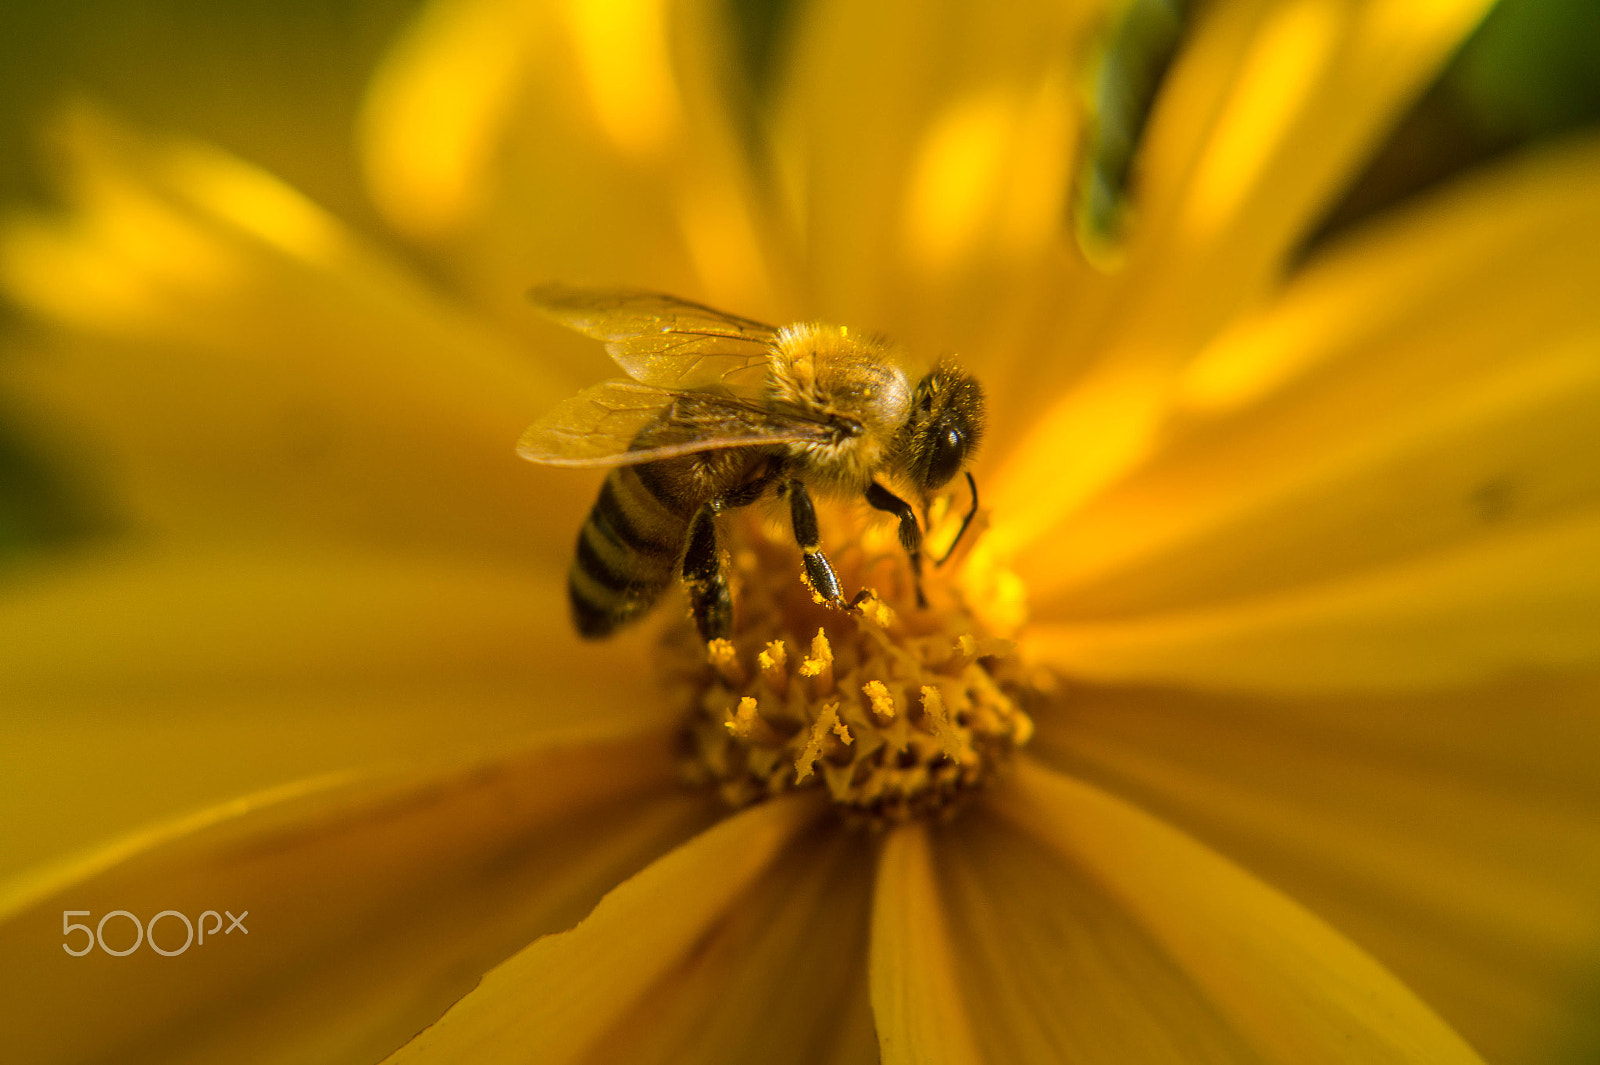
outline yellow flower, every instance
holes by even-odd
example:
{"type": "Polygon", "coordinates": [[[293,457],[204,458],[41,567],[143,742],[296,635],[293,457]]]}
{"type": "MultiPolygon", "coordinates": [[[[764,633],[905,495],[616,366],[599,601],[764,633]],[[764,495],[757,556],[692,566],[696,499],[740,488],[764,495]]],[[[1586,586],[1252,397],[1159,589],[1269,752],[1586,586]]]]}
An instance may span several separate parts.
{"type": "MultiPolygon", "coordinates": [[[[798,15],[754,114],[729,108],[732,48],[707,0],[436,0],[375,79],[361,139],[376,203],[427,264],[431,285],[269,177],[206,147],[141,141],[82,111],[65,123],[67,211],[14,217],[0,237],[0,285],[30,316],[2,367],[11,404],[106,483],[133,534],[32,569],[0,601],[0,799],[6,812],[0,903],[0,1023],[9,1056],[30,1061],[637,1061],[1562,1062],[1593,1057],[1600,936],[1600,717],[1600,309],[1600,142],[1577,138],[1469,177],[1289,268],[1301,240],[1479,15],[1483,0],[1218,0],[1200,7],[1151,117],[1126,244],[1107,274],[1086,263],[1063,220],[1081,123],[1076,95],[1102,5],[945,5],[814,0],[798,15]],[[527,422],[604,371],[593,344],[538,322],[521,293],[547,279],[650,286],[772,322],[816,318],[884,332],[926,357],[956,350],[989,389],[992,430],[976,472],[992,527],[934,598],[946,673],[993,668],[1009,724],[993,776],[952,818],[846,828],[826,766],[763,778],[780,795],[735,811],[679,780],[686,696],[649,665],[656,630],[583,645],[568,631],[562,575],[596,480],[518,463],[511,448],[527,422]],[[1018,641],[1005,666],[977,667],[956,635],[1018,641]],[[186,920],[208,936],[177,953],[186,920]]],[[[801,698],[819,750],[853,747],[918,696],[884,676],[830,710],[801,698]]],[[[715,670],[694,662],[689,697],[803,680],[745,655],[715,670]]],[[[964,758],[974,716],[924,693],[920,730],[964,758]]],[[[760,737],[763,703],[699,706],[736,741],[760,737]]],[[[745,562],[744,607],[778,603],[800,582],[745,562]]],[[[790,643],[816,663],[803,684],[840,685],[848,660],[790,643]]]]}

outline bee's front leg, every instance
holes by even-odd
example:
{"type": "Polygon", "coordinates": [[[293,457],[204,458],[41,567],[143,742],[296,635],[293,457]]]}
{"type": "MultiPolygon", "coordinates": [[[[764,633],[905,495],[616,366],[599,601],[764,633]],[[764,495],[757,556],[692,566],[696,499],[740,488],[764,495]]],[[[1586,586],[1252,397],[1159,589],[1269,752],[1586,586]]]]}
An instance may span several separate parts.
{"type": "Polygon", "coordinates": [[[914,510],[909,504],[875,482],[870,482],[864,497],[875,508],[895,515],[899,521],[899,538],[911,561],[915,594],[918,608],[926,608],[927,604],[922,588],[922,561],[921,552],[922,534],[914,510]]]}
{"type": "Polygon", "coordinates": [[[788,496],[795,539],[802,550],[806,577],[814,592],[828,604],[848,611],[853,604],[844,599],[840,582],[836,572],[822,549],[818,524],[813,503],[803,483],[796,479],[790,479],[783,487],[788,496]]]}

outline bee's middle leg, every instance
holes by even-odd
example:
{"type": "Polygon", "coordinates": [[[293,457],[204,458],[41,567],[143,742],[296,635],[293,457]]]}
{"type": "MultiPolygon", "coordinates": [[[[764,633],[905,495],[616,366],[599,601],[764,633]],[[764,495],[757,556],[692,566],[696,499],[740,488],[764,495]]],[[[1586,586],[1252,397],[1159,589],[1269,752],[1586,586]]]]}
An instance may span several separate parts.
{"type": "Polygon", "coordinates": [[[783,488],[789,498],[792,523],[795,538],[803,553],[804,571],[807,579],[814,592],[828,604],[848,611],[854,605],[843,597],[841,583],[831,562],[823,551],[820,540],[820,532],[813,503],[802,481],[790,479],[783,488]]]}
{"type": "Polygon", "coordinates": [[[731,635],[733,603],[728,581],[723,569],[717,538],[715,519],[719,507],[714,502],[701,505],[692,519],[680,576],[688,592],[693,615],[700,637],[707,642],[717,639],[727,639],[731,635]]]}

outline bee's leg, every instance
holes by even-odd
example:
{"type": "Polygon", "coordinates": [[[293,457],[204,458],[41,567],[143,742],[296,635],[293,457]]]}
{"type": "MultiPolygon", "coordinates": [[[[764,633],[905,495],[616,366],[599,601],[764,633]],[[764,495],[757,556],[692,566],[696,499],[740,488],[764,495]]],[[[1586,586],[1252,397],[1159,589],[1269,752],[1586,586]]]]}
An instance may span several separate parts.
{"type": "Polygon", "coordinates": [[[803,483],[798,480],[790,479],[783,487],[789,498],[794,535],[803,552],[805,574],[814,593],[829,604],[841,609],[849,609],[851,604],[844,599],[839,579],[831,563],[822,550],[818,524],[813,503],[803,483]]]}
{"type": "Polygon", "coordinates": [[[925,608],[927,604],[922,589],[922,560],[921,553],[922,533],[913,509],[909,504],[875,482],[870,482],[865,495],[867,502],[875,508],[895,515],[899,521],[899,538],[911,561],[916,599],[919,608],[925,608]]]}
{"type": "Polygon", "coordinates": [[[699,634],[703,640],[726,639],[732,634],[732,599],[727,579],[723,571],[715,526],[715,516],[720,508],[713,502],[701,506],[692,517],[681,575],[689,595],[692,611],[699,634]]]}

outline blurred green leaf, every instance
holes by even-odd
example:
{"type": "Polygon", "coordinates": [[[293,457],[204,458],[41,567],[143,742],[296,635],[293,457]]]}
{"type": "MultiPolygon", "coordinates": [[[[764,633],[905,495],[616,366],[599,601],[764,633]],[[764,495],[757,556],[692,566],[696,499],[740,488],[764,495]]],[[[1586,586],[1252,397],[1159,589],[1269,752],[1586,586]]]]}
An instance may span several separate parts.
{"type": "Polygon", "coordinates": [[[728,9],[741,73],[754,103],[766,103],[778,80],[785,51],[782,46],[786,35],[791,27],[803,0],[729,0],[728,9]]]}
{"type": "Polygon", "coordinates": [[[1484,136],[1529,139],[1556,134],[1600,119],[1600,3],[1595,0],[1502,0],[1447,74],[1445,79],[1484,136]]]}
{"type": "Polygon", "coordinates": [[[62,546],[110,529],[110,521],[81,485],[63,476],[0,419],[0,572],[14,562],[44,548],[62,546]]]}

